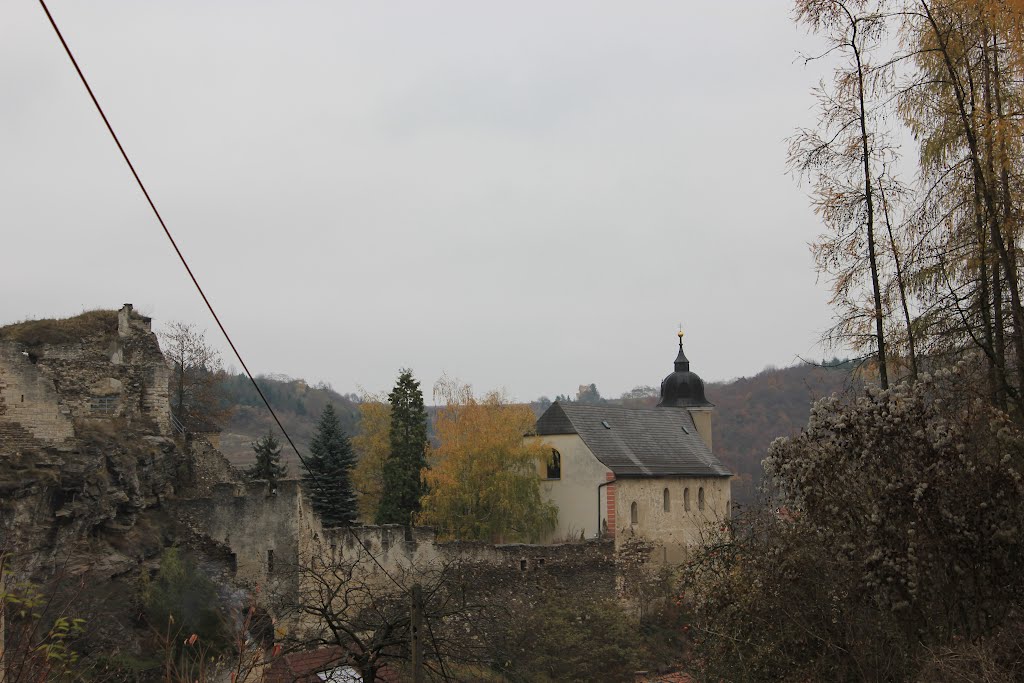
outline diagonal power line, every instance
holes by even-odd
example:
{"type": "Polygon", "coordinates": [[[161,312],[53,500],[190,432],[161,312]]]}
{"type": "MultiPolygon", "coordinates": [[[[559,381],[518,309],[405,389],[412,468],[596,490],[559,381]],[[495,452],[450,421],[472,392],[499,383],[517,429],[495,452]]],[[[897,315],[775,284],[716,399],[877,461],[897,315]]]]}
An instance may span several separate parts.
{"type": "MultiPolygon", "coordinates": [[[[249,369],[242,356],[219,317],[160,213],[111,124],[44,0],[40,0],[40,4],[94,105],[155,216],[192,282],[242,368],[302,465],[311,476],[312,481],[321,493],[326,493],[326,489],[313,470],[311,470],[249,369]]],[[[392,582],[404,592],[409,592],[376,558],[350,526],[345,526],[364,551],[392,582]]]]}

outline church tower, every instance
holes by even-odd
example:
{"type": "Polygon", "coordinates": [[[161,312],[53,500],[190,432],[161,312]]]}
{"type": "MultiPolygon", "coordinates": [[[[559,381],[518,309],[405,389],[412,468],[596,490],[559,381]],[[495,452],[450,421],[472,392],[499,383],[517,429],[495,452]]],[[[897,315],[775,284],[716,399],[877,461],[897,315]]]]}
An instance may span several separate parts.
{"type": "Polygon", "coordinates": [[[690,371],[690,363],[684,352],[683,345],[684,334],[681,329],[678,333],[678,353],[674,363],[674,371],[662,380],[659,407],[686,408],[690,413],[698,432],[708,448],[712,451],[712,413],[714,406],[706,399],[703,380],[696,374],[690,371]]]}

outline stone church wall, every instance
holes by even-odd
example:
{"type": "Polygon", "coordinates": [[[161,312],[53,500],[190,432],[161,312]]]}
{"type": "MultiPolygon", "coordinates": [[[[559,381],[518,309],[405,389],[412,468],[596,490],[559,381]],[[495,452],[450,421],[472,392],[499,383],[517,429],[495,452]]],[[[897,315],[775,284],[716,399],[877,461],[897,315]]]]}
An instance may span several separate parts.
{"type": "Polygon", "coordinates": [[[656,550],[654,559],[674,563],[686,560],[688,548],[702,543],[711,526],[720,524],[729,514],[731,481],[728,477],[712,478],[662,477],[658,478],[623,478],[616,480],[617,511],[617,525],[616,542],[620,545],[632,538],[641,537],[659,544],[661,550],[656,550]],[[636,507],[636,523],[632,517],[634,503],[636,507]],[[699,500],[703,489],[703,506],[699,500]]]}

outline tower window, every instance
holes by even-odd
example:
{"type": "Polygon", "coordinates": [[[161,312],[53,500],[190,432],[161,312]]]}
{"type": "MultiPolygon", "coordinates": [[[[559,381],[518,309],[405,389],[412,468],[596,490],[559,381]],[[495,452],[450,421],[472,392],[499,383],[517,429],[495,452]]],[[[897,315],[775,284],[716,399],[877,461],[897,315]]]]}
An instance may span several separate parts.
{"type": "Polygon", "coordinates": [[[703,487],[700,487],[698,491],[698,510],[705,510],[705,496],[703,487]]]}
{"type": "Polygon", "coordinates": [[[635,501],[631,503],[630,514],[631,524],[638,524],[638,507],[635,501]]]}
{"type": "Polygon", "coordinates": [[[663,489],[663,508],[664,512],[670,512],[671,509],[670,492],[668,488],[663,489]]]}
{"type": "Polygon", "coordinates": [[[689,512],[691,508],[690,507],[690,496],[688,487],[684,488],[683,495],[684,511],[689,512]]]}
{"type": "Polygon", "coordinates": [[[551,452],[551,457],[547,465],[547,479],[560,479],[561,469],[561,464],[560,453],[553,448],[551,452]]]}

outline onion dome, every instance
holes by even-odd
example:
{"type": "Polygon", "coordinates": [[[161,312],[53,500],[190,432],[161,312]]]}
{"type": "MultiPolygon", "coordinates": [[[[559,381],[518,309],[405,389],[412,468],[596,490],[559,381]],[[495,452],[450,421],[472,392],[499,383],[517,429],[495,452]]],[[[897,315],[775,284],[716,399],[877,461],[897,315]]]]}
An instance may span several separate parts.
{"type": "Polygon", "coordinates": [[[713,406],[705,397],[704,384],[701,378],[689,369],[690,364],[683,350],[683,333],[681,329],[678,334],[679,340],[679,350],[674,363],[674,372],[665,377],[661,384],[661,400],[658,406],[671,407],[684,407],[713,406]]]}

